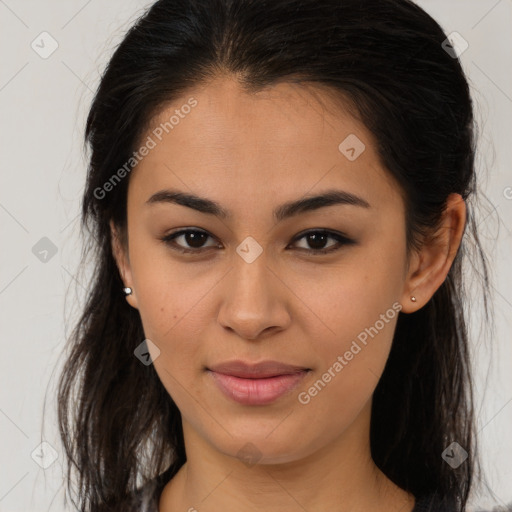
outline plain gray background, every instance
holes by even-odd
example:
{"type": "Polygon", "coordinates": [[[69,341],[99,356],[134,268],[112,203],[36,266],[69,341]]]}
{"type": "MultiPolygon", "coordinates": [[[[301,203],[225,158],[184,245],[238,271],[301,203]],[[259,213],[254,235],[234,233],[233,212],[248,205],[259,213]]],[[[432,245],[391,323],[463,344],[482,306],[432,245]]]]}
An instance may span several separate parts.
{"type": "MultiPolygon", "coordinates": [[[[1,244],[0,259],[1,368],[0,409],[1,453],[0,512],[72,511],[63,505],[61,483],[64,460],[55,421],[55,387],[66,337],[78,313],[79,300],[88,284],[75,276],[79,259],[78,216],[86,166],[82,143],[85,117],[100,75],[114,48],[132,22],[153,2],[130,0],[60,0],[0,0],[0,29],[2,64],[0,71],[1,144],[0,207],[1,244]],[[37,255],[44,236],[55,246],[56,254],[37,255]],[[45,59],[40,55],[50,51],[53,39],[59,47],[45,59]],[[52,461],[53,454],[58,458],[44,470],[41,466],[52,461]]],[[[419,2],[442,26],[447,33],[459,32],[470,46],[460,57],[472,87],[480,133],[478,164],[489,203],[477,214],[483,240],[489,250],[494,279],[493,285],[496,331],[487,339],[479,328],[481,305],[474,301],[472,339],[480,446],[489,488],[483,487],[471,499],[473,507],[499,505],[512,501],[512,293],[511,250],[512,188],[512,0],[423,0],[419,2]]]]}

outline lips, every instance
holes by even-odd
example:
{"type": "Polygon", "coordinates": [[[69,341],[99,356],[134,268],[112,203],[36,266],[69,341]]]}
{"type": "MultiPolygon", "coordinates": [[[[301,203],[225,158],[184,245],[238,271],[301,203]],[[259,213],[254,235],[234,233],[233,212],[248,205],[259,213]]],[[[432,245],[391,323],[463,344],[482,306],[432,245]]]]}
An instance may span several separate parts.
{"type": "Polygon", "coordinates": [[[265,361],[253,364],[239,360],[235,360],[210,366],[207,370],[220,390],[227,397],[239,403],[247,405],[264,405],[273,402],[296,387],[310,370],[309,368],[272,361],[265,361]]]}
{"type": "Polygon", "coordinates": [[[240,360],[236,360],[211,366],[208,369],[215,372],[236,377],[256,379],[272,377],[283,375],[290,375],[301,371],[308,370],[308,368],[286,364],[275,361],[265,361],[258,363],[247,363],[240,360]]]}

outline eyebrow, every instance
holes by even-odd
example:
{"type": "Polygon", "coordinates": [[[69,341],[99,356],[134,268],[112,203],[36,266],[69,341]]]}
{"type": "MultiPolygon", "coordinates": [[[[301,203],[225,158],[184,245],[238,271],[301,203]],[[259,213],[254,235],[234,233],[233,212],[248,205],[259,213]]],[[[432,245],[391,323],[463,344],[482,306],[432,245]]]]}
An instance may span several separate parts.
{"type": "MultiPolygon", "coordinates": [[[[348,205],[366,208],[370,208],[370,204],[362,198],[346,191],[332,189],[315,196],[306,196],[297,200],[287,202],[274,209],[273,214],[274,219],[278,222],[296,215],[334,205],[348,205]]],[[[228,219],[232,218],[231,212],[222,207],[218,202],[192,194],[173,189],[168,190],[162,190],[155,193],[146,201],[147,206],[160,203],[168,203],[181,205],[198,211],[202,213],[213,215],[223,219],[228,219]]]]}

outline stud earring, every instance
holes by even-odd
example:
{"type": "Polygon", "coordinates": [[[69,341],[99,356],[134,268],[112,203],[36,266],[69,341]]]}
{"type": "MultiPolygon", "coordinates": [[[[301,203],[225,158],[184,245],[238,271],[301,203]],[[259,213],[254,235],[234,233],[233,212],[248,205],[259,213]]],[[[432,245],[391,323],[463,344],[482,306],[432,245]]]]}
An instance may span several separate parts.
{"type": "Polygon", "coordinates": [[[412,302],[416,302],[416,297],[415,296],[411,296],[411,298],[410,298],[412,302]]]}
{"type": "Polygon", "coordinates": [[[125,294],[125,295],[129,295],[132,294],[132,288],[128,287],[124,287],[126,288],[123,288],[123,290],[125,294]]]}

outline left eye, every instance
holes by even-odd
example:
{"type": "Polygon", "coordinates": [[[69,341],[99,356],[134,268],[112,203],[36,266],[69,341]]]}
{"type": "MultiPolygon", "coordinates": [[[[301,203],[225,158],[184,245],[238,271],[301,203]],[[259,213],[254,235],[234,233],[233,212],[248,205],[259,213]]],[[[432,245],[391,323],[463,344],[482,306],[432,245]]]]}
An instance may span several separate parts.
{"type": "Polygon", "coordinates": [[[308,244],[313,246],[313,249],[307,248],[303,249],[309,253],[326,253],[336,251],[342,247],[340,246],[354,244],[353,240],[340,233],[324,230],[319,230],[315,231],[310,231],[302,234],[295,239],[294,242],[304,239],[308,244]],[[326,248],[325,244],[328,239],[335,240],[336,243],[332,244],[326,248]]]}
{"type": "MultiPolygon", "coordinates": [[[[303,240],[312,248],[298,248],[308,253],[317,254],[323,254],[335,251],[339,249],[344,245],[354,244],[356,242],[340,233],[324,230],[310,230],[294,238],[293,243],[303,240]],[[326,242],[330,239],[335,241],[335,243],[325,247],[326,242]]],[[[191,229],[186,229],[164,236],[161,240],[172,248],[184,253],[199,253],[203,249],[219,246],[215,244],[208,246],[203,245],[208,238],[212,238],[206,231],[191,229]],[[182,237],[188,246],[188,248],[174,241],[182,237]]]]}

